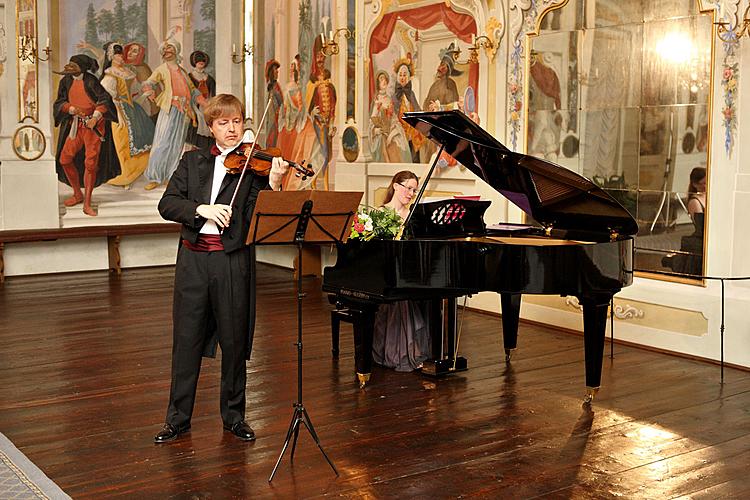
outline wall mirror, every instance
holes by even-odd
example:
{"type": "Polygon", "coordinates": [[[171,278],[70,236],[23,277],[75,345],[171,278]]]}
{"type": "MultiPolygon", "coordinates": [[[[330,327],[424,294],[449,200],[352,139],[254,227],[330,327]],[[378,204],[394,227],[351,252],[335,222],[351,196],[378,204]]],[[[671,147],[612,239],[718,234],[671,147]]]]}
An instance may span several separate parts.
{"type": "Polygon", "coordinates": [[[13,149],[15,154],[21,159],[27,161],[32,161],[37,159],[42,156],[46,148],[46,140],[43,133],[39,128],[30,125],[26,125],[17,129],[13,137],[13,149]]]}
{"type": "Polygon", "coordinates": [[[21,122],[28,118],[38,123],[38,96],[37,81],[38,77],[37,64],[37,23],[36,0],[17,0],[16,4],[17,44],[18,95],[19,100],[18,121],[21,122]]]}
{"type": "Polygon", "coordinates": [[[360,139],[356,128],[352,126],[347,126],[344,131],[341,138],[343,155],[347,162],[355,162],[359,156],[360,148],[360,139]]]}
{"type": "Polygon", "coordinates": [[[587,177],[605,189],[630,211],[639,224],[639,232],[635,239],[635,269],[682,273],[688,279],[703,275],[706,198],[706,173],[708,168],[710,131],[710,90],[712,59],[712,13],[700,13],[697,0],[668,0],[621,2],[610,0],[571,0],[559,8],[547,12],[541,20],[539,34],[529,38],[526,153],[553,161],[587,177]]]}

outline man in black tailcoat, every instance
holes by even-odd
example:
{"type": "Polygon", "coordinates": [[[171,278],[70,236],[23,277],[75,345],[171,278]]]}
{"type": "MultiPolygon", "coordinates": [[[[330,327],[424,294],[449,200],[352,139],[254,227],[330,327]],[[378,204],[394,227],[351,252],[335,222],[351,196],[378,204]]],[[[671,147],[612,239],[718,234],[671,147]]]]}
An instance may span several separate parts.
{"type": "Polygon", "coordinates": [[[223,162],[242,141],[244,119],[242,103],[230,94],[220,94],[210,99],[204,109],[204,116],[215,141],[212,147],[186,152],[171,178],[159,205],[159,211],[163,218],[182,224],[180,245],[175,271],[173,318],[172,376],[169,403],[164,427],[154,438],[155,443],[168,442],[189,431],[202,355],[214,357],[217,340],[222,350],[221,368],[220,409],[224,428],[242,440],[249,441],[256,439],[254,431],[245,421],[246,362],[251,352],[254,325],[255,285],[254,253],[245,243],[256,199],[261,189],[280,189],[283,174],[288,170],[288,164],[280,158],[273,158],[270,176],[258,175],[249,170],[245,174],[234,202],[230,205],[240,174],[228,174],[223,162]]]}
{"type": "Polygon", "coordinates": [[[56,167],[59,180],[71,186],[74,195],[64,200],[64,205],[70,207],[83,202],[83,213],[95,217],[98,211],[91,205],[93,188],[122,173],[112,137],[110,122],[118,122],[117,111],[110,95],[101,85],[98,78],[92,74],[98,69],[98,62],[89,56],[79,54],[71,57],[61,72],[56,73],[64,75],[59,84],[57,98],[53,106],[55,126],[60,126],[60,131],[56,156],[56,167]]]}

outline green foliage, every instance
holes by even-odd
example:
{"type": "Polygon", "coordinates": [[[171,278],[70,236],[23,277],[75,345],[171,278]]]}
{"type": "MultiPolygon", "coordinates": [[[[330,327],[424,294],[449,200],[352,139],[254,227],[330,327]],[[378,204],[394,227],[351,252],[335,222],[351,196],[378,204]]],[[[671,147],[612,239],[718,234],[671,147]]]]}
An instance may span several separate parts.
{"type": "Polygon", "coordinates": [[[90,44],[96,46],[100,46],[100,41],[98,35],[96,13],[92,3],[89,3],[86,16],[85,41],[90,44]]]}
{"type": "Polygon", "coordinates": [[[368,241],[372,239],[391,239],[395,238],[399,231],[403,222],[402,218],[391,208],[387,207],[377,208],[366,206],[362,206],[356,215],[352,225],[350,236],[351,239],[360,239],[364,241],[368,241]]]}
{"type": "Polygon", "coordinates": [[[112,40],[112,36],[114,31],[114,16],[112,12],[108,9],[103,9],[99,11],[97,18],[97,29],[101,40],[109,41],[112,40]]]}
{"type": "Polygon", "coordinates": [[[113,31],[111,40],[124,44],[126,39],[125,18],[125,14],[123,6],[123,0],[116,0],[115,3],[113,17],[113,31]]]}

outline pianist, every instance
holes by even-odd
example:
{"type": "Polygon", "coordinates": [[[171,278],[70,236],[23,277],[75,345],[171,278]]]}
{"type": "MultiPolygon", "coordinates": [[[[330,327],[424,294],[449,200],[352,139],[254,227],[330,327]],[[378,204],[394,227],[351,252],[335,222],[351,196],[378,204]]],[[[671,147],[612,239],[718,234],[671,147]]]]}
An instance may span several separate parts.
{"type": "MultiPolygon", "coordinates": [[[[421,368],[424,361],[430,356],[431,350],[430,332],[423,311],[421,302],[408,300],[381,305],[375,317],[373,337],[373,361],[383,366],[406,372],[421,368]]],[[[383,206],[391,208],[405,221],[409,211],[409,205],[417,193],[418,179],[412,171],[401,171],[394,175],[389,184],[383,206]]]]}

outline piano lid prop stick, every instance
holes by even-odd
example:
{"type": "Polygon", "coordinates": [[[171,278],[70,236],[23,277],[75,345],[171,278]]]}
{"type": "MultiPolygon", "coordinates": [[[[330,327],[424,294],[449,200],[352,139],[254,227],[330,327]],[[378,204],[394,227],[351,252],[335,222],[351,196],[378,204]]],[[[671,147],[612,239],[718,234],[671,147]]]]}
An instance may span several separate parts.
{"type": "MultiPolygon", "coordinates": [[[[401,228],[407,227],[416,206],[420,201],[423,196],[424,192],[429,181],[433,173],[439,159],[446,145],[441,144],[440,148],[431,167],[421,185],[420,190],[410,208],[409,213],[401,228]]],[[[400,235],[396,238],[400,240],[400,235]]]]}

